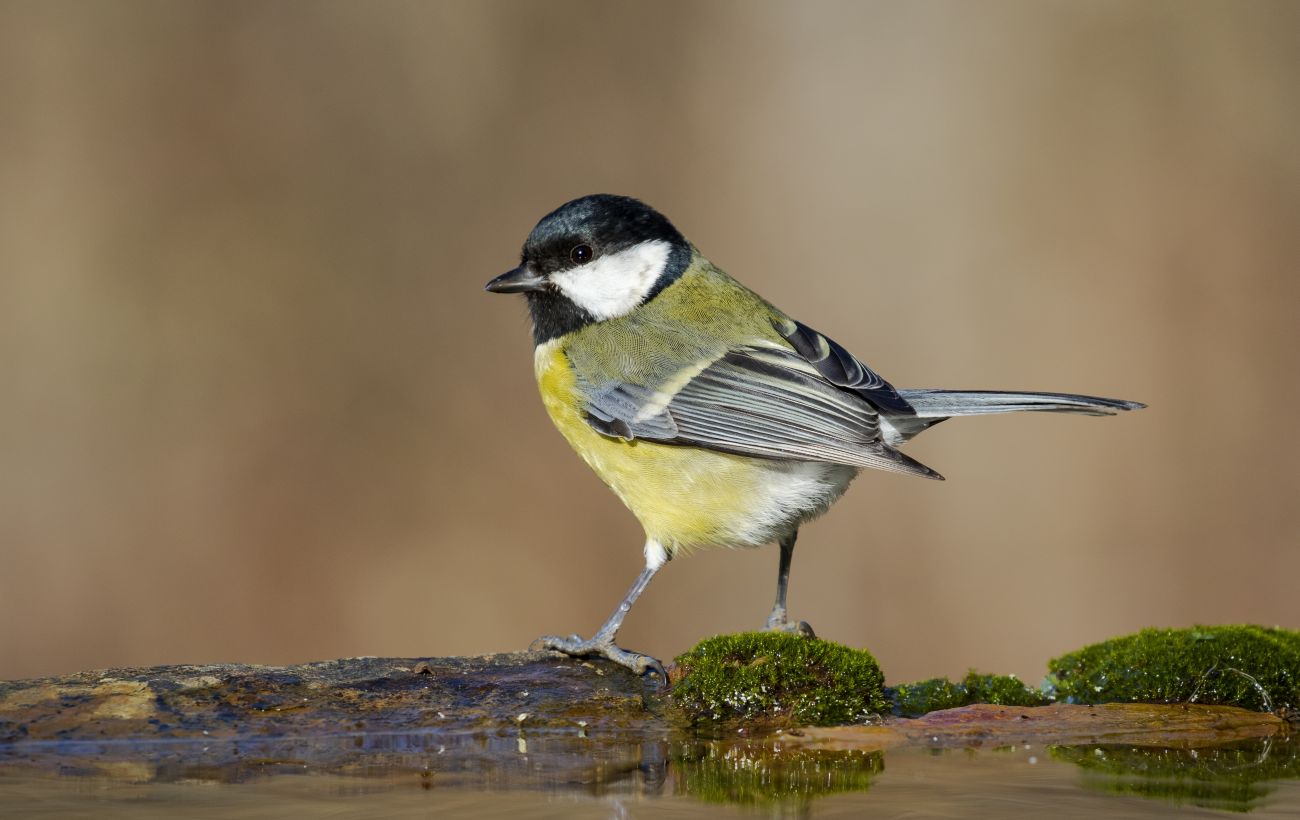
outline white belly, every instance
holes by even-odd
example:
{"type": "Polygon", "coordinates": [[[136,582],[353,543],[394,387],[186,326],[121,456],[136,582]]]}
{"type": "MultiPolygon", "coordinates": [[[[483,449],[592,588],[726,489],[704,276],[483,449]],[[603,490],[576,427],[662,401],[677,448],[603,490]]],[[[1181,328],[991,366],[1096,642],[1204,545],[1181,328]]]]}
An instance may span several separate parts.
{"type": "Polygon", "coordinates": [[[859,470],[852,466],[805,462],[773,462],[766,463],[763,476],[756,484],[746,514],[736,518],[733,543],[738,546],[757,546],[778,541],[790,535],[804,522],[822,514],[843,494],[859,470]]]}

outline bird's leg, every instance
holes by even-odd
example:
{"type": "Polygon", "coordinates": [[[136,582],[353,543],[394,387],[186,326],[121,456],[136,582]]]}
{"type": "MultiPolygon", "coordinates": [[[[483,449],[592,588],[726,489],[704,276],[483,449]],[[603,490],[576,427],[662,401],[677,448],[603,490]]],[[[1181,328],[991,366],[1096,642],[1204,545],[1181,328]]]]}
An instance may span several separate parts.
{"type": "Polygon", "coordinates": [[[787,588],[793,551],[797,537],[797,531],[780,540],[780,560],[778,573],[776,599],[766,623],[766,629],[770,631],[778,631],[804,635],[808,637],[816,637],[808,622],[799,621],[789,622],[786,606],[787,588]]]}
{"type": "Polygon", "coordinates": [[[656,552],[647,547],[647,564],[620,603],[593,638],[585,640],[576,634],[564,639],[557,636],[542,636],[532,643],[533,648],[552,649],[574,657],[603,657],[641,675],[653,670],[663,682],[667,677],[662,663],[653,657],[624,650],[614,644],[614,639],[627,613],[666,559],[662,549],[655,544],[656,552]]]}

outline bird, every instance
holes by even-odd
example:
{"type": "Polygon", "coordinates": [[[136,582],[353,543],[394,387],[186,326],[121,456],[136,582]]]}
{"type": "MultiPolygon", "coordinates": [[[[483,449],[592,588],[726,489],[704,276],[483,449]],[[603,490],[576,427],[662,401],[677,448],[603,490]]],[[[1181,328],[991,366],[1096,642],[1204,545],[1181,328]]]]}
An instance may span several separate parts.
{"type": "Polygon", "coordinates": [[[614,641],[627,613],[665,562],[701,548],[779,546],[776,596],[764,629],[813,636],[812,627],[787,615],[787,592],[793,553],[800,526],[826,511],[865,467],[938,480],[943,476],[900,451],[900,446],[937,423],[953,417],[1024,411],[1109,415],[1145,407],[1139,402],[1065,393],[897,388],[829,337],[792,318],[716,266],[663,215],[635,197],[595,193],[569,201],[542,218],[525,238],[519,265],[485,284],[487,292],[525,295],[531,319],[536,379],[545,411],[568,443],[635,515],[645,531],[644,568],[604,625],[590,638],[543,635],[532,646],[576,657],[605,658],[640,675],[667,676],[659,659],[619,647],[614,641]]]}

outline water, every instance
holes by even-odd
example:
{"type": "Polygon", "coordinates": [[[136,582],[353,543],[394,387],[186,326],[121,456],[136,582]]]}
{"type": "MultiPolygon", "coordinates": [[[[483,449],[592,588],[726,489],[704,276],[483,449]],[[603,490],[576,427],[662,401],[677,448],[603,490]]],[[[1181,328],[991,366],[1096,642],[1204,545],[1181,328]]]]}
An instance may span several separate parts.
{"type": "Polygon", "coordinates": [[[1220,817],[1245,812],[1260,818],[1300,818],[1300,739],[1277,737],[1197,749],[1106,745],[1040,746],[1022,743],[1001,748],[907,749],[879,752],[804,749],[776,739],[723,742],[579,735],[574,732],[485,732],[357,733],[321,738],[205,741],[25,743],[0,747],[0,816],[29,818],[76,817],[112,818],[449,817],[486,818],[788,817],[1007,818],[1078,817],[1220,817]]]}

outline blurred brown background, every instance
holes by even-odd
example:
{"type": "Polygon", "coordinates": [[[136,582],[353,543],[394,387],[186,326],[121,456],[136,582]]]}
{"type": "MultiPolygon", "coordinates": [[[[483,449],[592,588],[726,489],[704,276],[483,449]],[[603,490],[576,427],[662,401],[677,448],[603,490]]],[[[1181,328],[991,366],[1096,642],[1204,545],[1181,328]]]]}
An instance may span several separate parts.
{"type": "MultiPolygon", "coordinates": [[[[899,385],[1073,390],[1147,401],[1151,409],[1114,419],[1047,416],[957,420],[928,433],[908,450],[949,477],[945,484],[867,473],[829,516],[805,530],[795,564],[790,606],[826,637],[875,650],[892,681],[980,668],[1039,679],[1049,656],[1141,626],[1243,621],[1300,626],[1297,496],[1300,274],[1300,5],[1284,2],[723,3],[211,2],[0,3],[0,679],[116,665],[230,661],[281,663],[355,655],[442,655],[520,649],[541,632],[593,632],[642,564],[639,526],[552,430],[536,396],[523,301],[482,293],[483,282],[514,264],[524,235],[544,212],[575,196],[602,190],[637,195],[665,211],[712,259],[788,311],[833,336],[899,385]]],[[[669,565],[630,616],[620,642],[667,658],[709,634],[760,626],[770,606],[777,554],[712,550],[669,565]]]]}

